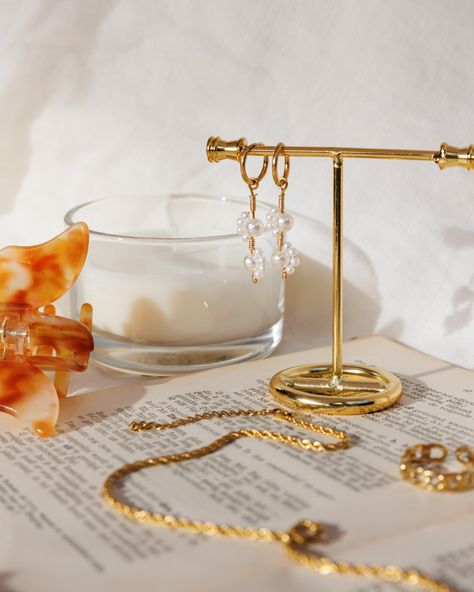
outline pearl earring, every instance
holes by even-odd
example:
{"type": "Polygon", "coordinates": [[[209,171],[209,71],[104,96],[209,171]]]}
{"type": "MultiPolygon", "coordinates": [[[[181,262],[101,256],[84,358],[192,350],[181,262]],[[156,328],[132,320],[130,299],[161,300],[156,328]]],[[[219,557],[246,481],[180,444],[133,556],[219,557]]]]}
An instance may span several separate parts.
{"type": "Polygon", "coordinates": [[[255,239],[263,233],[265,229],[265,223],[256,217],[256,191],[267,170],[268,164],[268,156],[264,157],[262,168],[258,177],[249,177],[246,170],[246,161],[248,154],[252,149],[262,144],[251,144],[245,150],[242,155],[240,163],[241,174],[250,191],[249,200],[249,211],[243,212],[237,221],[237,232],[241,237],[244,242],[248,242],[249,252],[244,258],[244,266],[251,274],[252,282],[256,283],[263,278],[266,268],[266,260],[262,249],[255,247],[255,239]]]}
{"type": "Polygon", "coordinates": [[[290,275],[294,274],[296,269],[300,263],[297,251],[290,242],[285,241],[285,233],[292,229],[294,222],[292,215],[285,212],[285,195],[288,185],[288,178],[290,166],[290,161],[288,156],[284,154],[284,144],[280,143],[276,147],[272,159],[272,175],[275,183],[280,190],[278,207],[272,207],[267,215],[267,226],[277,238],[277,248],[272,255],[272,264],[276,267],[280,268],[282,277],[285,279],[290,275]],[[280,155],[284,155],[284,171],[282,177],[278,177],[278,159],[280,155]]]}

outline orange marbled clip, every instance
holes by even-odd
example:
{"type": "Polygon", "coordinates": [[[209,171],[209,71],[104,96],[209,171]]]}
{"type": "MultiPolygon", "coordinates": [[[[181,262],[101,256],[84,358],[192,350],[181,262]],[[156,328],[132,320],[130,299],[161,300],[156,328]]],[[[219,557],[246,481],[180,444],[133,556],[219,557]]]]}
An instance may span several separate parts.
{"type": "Polygon", "coordinates": [[[43,244],[30,247],[7,247],[0,251],[0,411],[16,417],[23,425],[29,425],[38,436],[44,437],[54,434],[59,408],[59,397],[66,396],[70,370],[81,371],[86,369],[90,353],[93,349],[93,341],[91,333],[92,319],[92,307],[86,303],[82,307],[79,322],[55,315],[55,308],[51,303],[67,292],[79,276],[87,255],[88,245],[88,227],[83,223],[77,223],[58,236],[43,244]],[[55,372],[54,382],[39,368],[55,372]],[[44,307],[44,312],[39,311],[39,307],[44,307]]]}

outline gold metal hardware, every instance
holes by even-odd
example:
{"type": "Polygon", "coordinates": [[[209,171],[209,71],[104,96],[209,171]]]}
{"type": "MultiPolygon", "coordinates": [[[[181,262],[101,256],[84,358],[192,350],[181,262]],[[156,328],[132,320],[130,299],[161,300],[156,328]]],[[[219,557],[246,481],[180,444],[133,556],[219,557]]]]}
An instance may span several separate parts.
{"type": "Polygon", "coordinates": [[[285,146],[283,143],[279,143],[276,147],[274,152],[272,156],[272,175],[274,182],[278,187],[282,188],[282,186],[286,189],[289,174],[290,170],[290,161],[289,157],[285,152],[285,146]],[[281,177],[279,177],[278,172],[278,159],[281,154],[284,158],[284,169],[283,173],[281,177]]]}
{"type": "Polygon", "coordinates": [[[262,167],[257,177],[250,177],[247,172],[246,167],[247,156],[252,149],[260,145],[256,143],[244,147],[243,151],[239,155],[241,176],[250,189],[258,189],[259,184],[263,179],[266,173],[268,166],[269,159],[268,156],[264,156],[263,159],[262,167]]]}
{"type": "Polygon", "coordinates": [[[468,170],[474,169],[474,145],[471,145],[464,148],[459,148],[443,143],[441,146],[440,150],[435,159],[440,169],[442,170],[447,167],[458,166],[465,168],[468,170]]]}
{"type": "Polygon", "coordinates": [[[231,159],[240,161],[244,151],[248,146],[247,140],[244,137],[234,141],[228,142],[223,141],[220,137],[211,137],[208,141],[206,149],[209,162],[218,162],[225,159],[231,159]]]}
{"type": "MultiPolygon", "coordinates": [[[[285,157],[331,157],[333,168],[333,274],[332,364],[319,364],[299,366],[278,372],[270,381],[270,393],[285,405],[307,409],[320,413],[346,415],[367,413],[380,410],[393,405],[399,398],[402,392],[401,383],[396,376],[380,369],[352,364],[343,364],[342,350],[343,336],[343,188],[343,158],[359,158],[430,161],[438,164],[440,169],[457,166],[474,171],[474,144],[462,149],[443,143],[438,151],[332,147],[284,146],[285,157]]],[[[210,162],[219,162],[226,159],[240,160],[243,153],[247,156],[273,156],[279,146],[253,145],[250,149],[245,138],[234,141],[226,141],[217,136],[210,138],[207,144],[207,157],[210,162]]]]}
{"type": "MultiPolygon", "coordinates": [[[[292,157],[328,157],[333,158],[337,156],[344,158],[400,159],[405,160],[422,160],[439,162],[440,151],[382,149],[360,148],[326,147],[302,147],[285,145],[285,155],[292,157]]],[[[219,162],[226,159],[239,160],[241,154],[248,145],[246,138],[232,141],[226,141],[216,136],[209,138],[206,150],[209,162],[219,162]]],[[[250,150],[249,156],[273,156],[276,146],[269,146],[261,145],[250,150]]]]}
{"type": "Polygon", "coordinates": [[[399,379],[392,374],[374,367],[365,367],[361,365],[341,363],[339,367],[334,367],[330,364],[319,364],[297,366],[281,371],[272,377],[269,387],[270,393],[282,404],[292,408],[297,407],[319,413],[337,415],[353,415],[364,414],[384,409],[394,404],[400,397],[402,389],[399,379]]]}

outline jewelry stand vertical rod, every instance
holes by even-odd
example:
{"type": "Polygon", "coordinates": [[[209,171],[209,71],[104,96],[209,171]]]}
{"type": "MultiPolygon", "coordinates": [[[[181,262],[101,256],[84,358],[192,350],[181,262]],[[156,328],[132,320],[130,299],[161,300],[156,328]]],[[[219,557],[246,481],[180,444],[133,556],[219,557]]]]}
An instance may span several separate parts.
{"type": "Polygon", "coordinates": [[[343,288],[342,284],[343,274],[343,159],[339,156],[333,157],[333,279],[332,292],[333,312],[332,335],[332,361],[333,381],[335,384],[341,381],[343,371],[343,361],[342,356],[343,344],[343,288]]]}
{"type": "MultiPolygon", "coordinates": [[[[344,158],[367,158],[401,160],[415,160],[435,162],[442,169],[453,166],[459,166],[469,170],[474,169],[474,144],[462,149],[443,143],[438,151],[325,147],[295,147],[285,146],[283,154],[290,157],[328,157],[332,159],[333,173],[333,255],[332,300],[333,310],[332,333],[332,363],[298,366],[278,372],[270,381],[270,393],[286,406],[297,407],[320,413],[345,415],[364,414],[384,409],[394,404],[400,397],[402,390],[401,383],[395,375],[375,367],[356,364],[343,364],[343,285],[343,168],[344,158]]],[[[210,162],[219,162],[226,159],[240,161],[249,144],[245,138],[233,141],[225,141],[218,137],[210,137],[207,144],[207,157],[210,162]]],[[[248,151],[247,156],[272,156],[277,147],[260,144],[248,151]]]]}

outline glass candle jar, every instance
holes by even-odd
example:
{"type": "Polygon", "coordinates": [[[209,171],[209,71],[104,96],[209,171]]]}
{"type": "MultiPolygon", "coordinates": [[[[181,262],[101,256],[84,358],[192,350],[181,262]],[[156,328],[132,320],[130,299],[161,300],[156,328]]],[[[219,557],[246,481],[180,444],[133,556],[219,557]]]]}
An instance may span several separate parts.
{"type": "MultiPolygon", "coordinates": [[[[262,280],[254,285],[242,262],[249,248],[235,232],[236,219],[248,208],[247,201],[233,198],[183,194],[169,194],[154,196],[117,197],[94,201],[78,206],[67,213],[65,218],[67,225],[82,220],[89,225],[90,244],[87,262],[71,294],[72,313],[77,319],[82,302],[90,302],[94,310],[93,332],[95,341],[94,359],[100,364],[130,372],[151,375],[166,375],[209,368],[268,355],[281,341],[284,304],[284,286],[279,271],[269,264],[262,280]]],[[[270,261],[274,239],[270,232],[266,232],[255,240],[270,261]]],[[[268,208],[259,205],[259,217],[264,218],[268,208]]]]}

